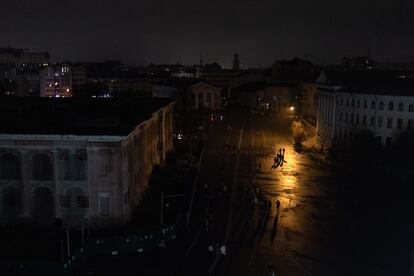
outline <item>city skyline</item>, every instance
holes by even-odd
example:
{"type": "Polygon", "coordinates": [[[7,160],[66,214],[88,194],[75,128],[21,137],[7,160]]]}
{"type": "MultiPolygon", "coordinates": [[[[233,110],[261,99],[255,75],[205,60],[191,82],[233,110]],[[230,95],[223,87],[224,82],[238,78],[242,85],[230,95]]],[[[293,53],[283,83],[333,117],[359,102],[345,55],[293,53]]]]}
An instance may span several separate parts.
{"type": "Polygon", "coordinates": [[[390,6],[384,1],[356,3],[345,2],[333,3],[322,0],[310,3],[297,1],[286,3],[240,1],[220,4],[213,2],[198,3],[183,0],[178,2],[152,1],[124,1],[115,3],[114,1],[82,3],[78,0],[63,3],[44,0],[13,3],[3,3],[4,10],[9,11],[0,20],[5,35],[0,38],[0,45],[21,48],[49,51],[53,62],[59,62],[67,60],[82,61],[96,61],[110,59],[118,59],[129,65],[146,65],[150,63],[170,63],[197,64],[201,53],[206,63],[218,62],[226,67],[231,67],[233,53],[239,53],[242,68],[270,66],[275,60],[288,59],[296,56],[321,64],[335,63],[344,56],[362,56],[370,53],[371,57],[380,61],[399,62],[412,60],[414,40],[411,36],[414,20],[408,16],[413,7],[412,3],[401,1],[397,4],[390,6]]]}

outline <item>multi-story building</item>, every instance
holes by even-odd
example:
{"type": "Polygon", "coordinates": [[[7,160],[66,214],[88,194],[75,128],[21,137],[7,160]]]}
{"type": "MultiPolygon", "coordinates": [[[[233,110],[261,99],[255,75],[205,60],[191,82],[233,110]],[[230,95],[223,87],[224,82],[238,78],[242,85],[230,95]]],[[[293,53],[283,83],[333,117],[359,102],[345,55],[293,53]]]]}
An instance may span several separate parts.
{"type": "Polygon", "coordinates": [[[135,206],[138,205],[147,188],[153,165],[164,163],[168,152],[173,149],[173,100],[152,98],[144,99],[129,99],[119,98],[105,99],[5,98],[0,100],[0,217],[14,220],[20,217],[36,219],[62,218],[64,222],[75,223],[85,218],[94,221],[113,219],[127,220],[135,206]]]}
{"type": "Polygon", "coordinates": [[[73,88],[72,85],[72,71],[70,65],[61,64],[63,65],[50,65],[41,70],[40,71],[40,97],[71,97],[73,88]]]}
{"type": "Polygon", "coordinates": [[[0,65],[9,65],[17,70],[31,70],[35,69],[37,70],[42,67],[49,63],[49,52],[30,52],[24,49],[18,49],[7,47],[0,47],[0,65]]]}
{"type": "Polygon", "coordinates": [[[84,67],[80,66],[71,66],[72,80],[72,94],[77,96],[81,95],[82,91],[83,88],[86,83],[87,80],[86,75],[86,70],[84,67]]]}
{"type": "Polygon", "coordinates": [[[322,72],[318,79],[319,86],[318,97],[317,126],[318,144],[325,148],[330,146],[334,138],[340,141],[349,141],[362,131],[371,131],[380,144],[386,145],[390,145],[396,137],[405,130],[410,129],[414,129],[414,83],[411,81],[392,79],[387,73],[380,76],[375,73],[364,73],[363,76],[359,73],[357,78],[349,73],[328,73],[322,72]],[[375,74],[375,78],[371,77],[375,74]]]}
{"type": "Polygon", "coordinates": [[[49,60],[49,54],[46,52],[31,52],[21,49],[16,49],[7,47],[9,48],[0,48],[0,80],[10,81],[16,84],[13,90],[7,91],[9,94],[21,96],[39,96],[39,70],[48,64],[49,60]]]}

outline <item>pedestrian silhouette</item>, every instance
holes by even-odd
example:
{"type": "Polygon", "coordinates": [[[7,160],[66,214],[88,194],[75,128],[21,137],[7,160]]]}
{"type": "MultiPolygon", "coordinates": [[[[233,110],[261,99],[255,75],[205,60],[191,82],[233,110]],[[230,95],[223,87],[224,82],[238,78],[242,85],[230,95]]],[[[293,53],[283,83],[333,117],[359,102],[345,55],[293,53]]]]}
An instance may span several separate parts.
{"type": "Polygon", "coordinates": [[[220,252],[222,255],[226,255],[226,249],[225,245],[222,245],[220,248],[220,252]]]}

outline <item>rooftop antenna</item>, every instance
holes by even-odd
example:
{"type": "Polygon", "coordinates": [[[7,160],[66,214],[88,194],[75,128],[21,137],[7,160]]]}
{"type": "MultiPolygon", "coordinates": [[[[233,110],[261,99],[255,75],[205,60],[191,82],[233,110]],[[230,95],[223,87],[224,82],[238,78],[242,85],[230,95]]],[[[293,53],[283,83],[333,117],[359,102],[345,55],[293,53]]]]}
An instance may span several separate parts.
{"type": "Polygon", "coordinates": [[[200,67],[203,67],[203,57],[201,52],[200,55],[200,67]]]}

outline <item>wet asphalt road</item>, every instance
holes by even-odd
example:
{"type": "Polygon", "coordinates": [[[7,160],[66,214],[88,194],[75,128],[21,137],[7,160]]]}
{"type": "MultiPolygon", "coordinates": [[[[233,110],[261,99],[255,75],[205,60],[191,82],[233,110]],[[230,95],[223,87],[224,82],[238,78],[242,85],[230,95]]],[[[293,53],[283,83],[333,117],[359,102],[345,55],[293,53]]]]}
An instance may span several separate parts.
{"type": "MultiPolygon", "coordinates": [[[[221,223],[219,233],[215,235],[215,239],[227,244],[228,254],[212,262],[206,275],[267,275],[268,265],[273,265],[277,275],[406,275],[408,271],[412,240],[412,218],[409,217],[411,204],[409,198],[389,199],[391,206],[381,205],[383,195],[365,192],[361,195],[354,185],[359,179],[338,170],[325,162],[323,157],[312,151],[298,153],[293,150],[289,119],[285,118],[257,116],[244,113],[227,114],[224,121],[212,125],[208,135],[207,158],[202,168],[202,179],[209,182],[210,187],[221,187],[223,183],[232,183],[233,196],[229,196],[228,205],[220,205],[221,223]],[[258,205],[250,215],[246,197],[239,190],[241,186],[244,190],[259,189],[261,194],[273,203],[269,210],[258,205]],[[275,155],[279,148],[285,148],[285,163],[276,169],[271,169],[275,155]],[[221,148],[223,144],[240,146],[240,154],[234,154],[221,148]],[[224,160],[226,173],[220,177],[218,163],[224,160]],[[275,204],[278,199],[281,204],[278,216],[275,204]]],[[[203,250],[211,240],[207,238],[199,244],[203,250]]]]}
{"type": "Polygon", "coordinates": [[[137,266],[138,275],[177,275],[181,276],[206,275],[267,275],[268,266],[272,265],[277,275],[409,275],[412,256],[414,225],[412,211],[413,205],[410,194],[393,188],[392,183],[380,192],[375,183],[365,183],[364,179],[338,169],[326,162],[323,156],[313,151],[295,152],[292,147],[291,120],[287,118],[252,115],[245,112],[227,112],[223,120],[205,124],[206,144],[195,195],[193,226],[197,233],[196,238],[188,244],[171,245],[161,258],[151,258],[152,262],[144,261],[147,272],[137,266]],[[285,149],[285,162],[282,167],[271,169],[275,155],[280,147],[285,149]],[[228,254],[217,256],[208,251],[206,247],[225,244],[228,254]],[[265,207],[260,199],[257,205],[253,205],[252,191],[260,190],[259,197],[272,202],[271,208],[265,207]],[[204,223],[209,214],[213,218],[207,230],[204,223]],[[233,145],[240,149],[239,153],[233,151],[233,145]],[[278,200],[281,204],[279,210],[275,207],[278,200]],[[224,149],[224,144],[231,145],[230,149],[224,149]],[[228,192],[222,191],[225,184],[228,192]]]}

